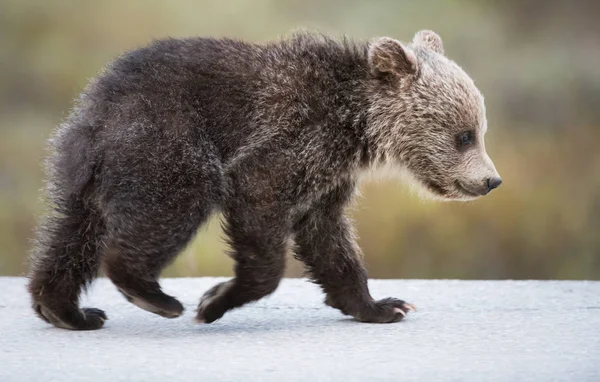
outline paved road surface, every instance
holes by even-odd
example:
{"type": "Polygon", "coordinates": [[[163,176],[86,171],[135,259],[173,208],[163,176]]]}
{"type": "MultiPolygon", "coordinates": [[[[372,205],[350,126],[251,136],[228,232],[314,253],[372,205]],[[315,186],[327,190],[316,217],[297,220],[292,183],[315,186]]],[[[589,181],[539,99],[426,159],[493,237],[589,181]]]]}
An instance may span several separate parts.
{"type": "Polygon", "coordinates": [[[197,325],[192,322],[194,308],[200,295],[219,280],[212,278],[188,279],[167,279],[163,281],[165,291],[178,297],[187,308],[183,317],[171,320],[152,315],[126,302],[107,280],[98,280],[84,304],[104,309],[110,318],[104,329],[93,332],[75,332],[52,328],[32,315],[22,278],[0,278],[0,381],[167,381],[182,380],[205,381],[499,381],[600,381],[600,282],[478,281],[406,280],[371,281],[372,294],[377,297],[395,296],[414,303],[420,309],[402,322],[394,324],[360,324],[344,317],[336,311],[323,305],[319,289],[303,280],[284,280],[278,291],[268,299],[233,312],[212,325],[197,325]]]}

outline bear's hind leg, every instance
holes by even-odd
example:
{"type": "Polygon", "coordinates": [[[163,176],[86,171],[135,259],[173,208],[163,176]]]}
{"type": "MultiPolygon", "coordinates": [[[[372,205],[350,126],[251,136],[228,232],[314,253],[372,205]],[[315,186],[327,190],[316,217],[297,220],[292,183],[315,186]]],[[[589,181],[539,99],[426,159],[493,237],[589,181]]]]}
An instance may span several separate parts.
{"type": "Polygon", "coordinates": [[[167,318],[174,318],[180,316],[184,309],[181,303],[175,298],[164,293],[161,289],[158,279],[162,270],[173,261],[180,251],[184,249],[195,233],[199,225],[207,219],[210,211],[204,211],[196,206],[185,211],[171,211],[167,214],[153,213],[147,209],[143,214],[114,216],[112,221],[117,223],[110,229],[106,242],[107,246],[103,258],[103,266],[106,274],[128,301],[143,309],[167,318]]]}
{"type": "Polygon", "coordinates": [[[79,297],[82,290],[86,289],[97,276],[99,266],[98,247],[103,231],[103,222],[96,212],[89,208],[80,199],[72,198],[59,206],[55,206],[56,212],[50,215],[38,230],[29,279],[28,289],[32,297],[34,310],[39,317],[59,328],[75,330],[92,330],[101,328],[107,318],[101,309],[79,307],[79,297]]]}

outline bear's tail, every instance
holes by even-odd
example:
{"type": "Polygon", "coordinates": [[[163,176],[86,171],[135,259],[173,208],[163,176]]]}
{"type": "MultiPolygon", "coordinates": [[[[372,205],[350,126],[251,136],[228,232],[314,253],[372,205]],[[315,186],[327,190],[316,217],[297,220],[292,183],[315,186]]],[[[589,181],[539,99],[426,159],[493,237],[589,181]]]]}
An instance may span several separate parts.
{"type": "Polygon", "coordinates": [[[63,125],[52,141],[54,152],[48,162],[48,183],[47,192],[53,208],[37,229],[34,247],[32,251],[28,289],[32,297],[34,310],[40,318],[58,327],[77,330],[90,330],[102,327],[106,316],[101,310],[92,308],[79,309],[79,298],[81,291],[91,284],[99,269],[99,248],[104,228],[103,220],[98,211],[93,207],[89,196],[93,189],[93,176],[95,164],[90,137],[91,129],[83,126],[63,125]]]}

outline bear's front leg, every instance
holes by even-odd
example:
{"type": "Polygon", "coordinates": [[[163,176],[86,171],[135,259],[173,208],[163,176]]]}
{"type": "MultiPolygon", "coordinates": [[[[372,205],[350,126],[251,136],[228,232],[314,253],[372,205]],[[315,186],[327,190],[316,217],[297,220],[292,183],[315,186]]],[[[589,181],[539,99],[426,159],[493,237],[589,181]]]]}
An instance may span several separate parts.
{"type": "Polygon", "coordinates": [[[290,227],[285,214],[278,208],[267,208],[262,206],[238,205],[232,203],[224,212],[224,230],[232,250],[231,255],[235,262],[235,278],[217,285],[212,288],[204,294],[198,307],[196,319],[201,323],[210,323],[220,318],[228,311],[250,302],[256,301],[274,292],[283,276],[285,265],[285,256],[288,245],[290,227]]]}
{"type": "Polygon", "coordinates": [[[355,241],[351,224],[343,212],[346,199],[344,195],[348,192],[338,190],[313,209],[296,224],[295,231],[295,239],[296,245],[295,256],[305,264],[313,280],[320,285],[326,294],[326,304],[338,309],[343,313],[363,322],[380,323],[398,322],[405,317],[409,310],[416,310],[412,305],[399,299],[389,298],[375,301],[370,295],[367,283],[368,279],[366,270],[362,262],[360,250],[355,241]]]}

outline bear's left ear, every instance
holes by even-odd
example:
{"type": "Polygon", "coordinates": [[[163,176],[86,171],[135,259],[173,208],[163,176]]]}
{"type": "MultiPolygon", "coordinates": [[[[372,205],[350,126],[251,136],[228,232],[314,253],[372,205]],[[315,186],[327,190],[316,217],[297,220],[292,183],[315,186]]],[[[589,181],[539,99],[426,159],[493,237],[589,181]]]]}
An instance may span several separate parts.
{"type": "Polygon", "coordinates": [[[444,50],[442,41],[440,36],[434,32],[430,30],[423,30],[416,33],[413,39],[413,44],[422,46],[442,55],[444,54],[444,50]]]}
{"type": "Polygon", "coordinates": [[[368,55],[369,65],[372,73],[378,77],[392,76],[398,78],[408,74],[414,74],[417,70],[418,64],[417,59],[413,51],[409,48],[404,46],[397,40],[387,37],[381,37],[370,44],[368,55]]]}

